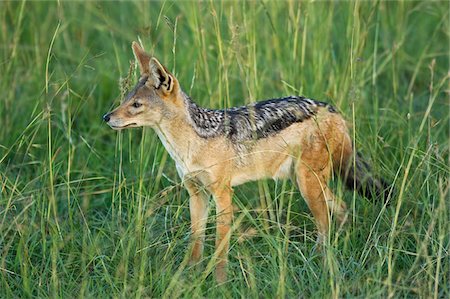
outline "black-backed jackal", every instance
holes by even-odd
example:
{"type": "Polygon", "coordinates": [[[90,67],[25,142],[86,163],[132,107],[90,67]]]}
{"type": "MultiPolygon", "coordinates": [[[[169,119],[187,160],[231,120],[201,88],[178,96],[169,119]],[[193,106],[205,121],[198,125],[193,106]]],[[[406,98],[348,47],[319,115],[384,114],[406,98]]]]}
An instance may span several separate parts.
{"type": "Polygon", "coordinates": [[[327,234],[329,227],[330,212],[340,221],[345,217],[345,203],[337,200],[327,185],[333,171],[342,176],[350,187],[365,192],[368,185],[378,193],[384,191],[384,182],[368,175],[368,166],[357,155],[353,155],[352,142],[344,119],[333,107],[325,103],[299,96],[268,100],[240,107],[218,110],[199,107],[182,91],[178,81],[158,60],[144,52],[138,44],[134,42],[132,48],[140,68],[140,79],[136,86],[118,108],[102,117],[114,129],[149,126],[154,129],[171,157],[175,160],[177,170],[190,196],[190,209],[193,247],[190,262],[198,262],[202,254],[208,210],[208,195],[204,190],[213,195],[216,206],[217,222],[216,254],[218,261],[216,268],[216,277],[219,282],[226,281],[226,268],[233,211],[232,200],[232,187],[250,181],[266,178],[282,179],[291,178],[296,182],[316,221],[320,237],[327,234]]]}

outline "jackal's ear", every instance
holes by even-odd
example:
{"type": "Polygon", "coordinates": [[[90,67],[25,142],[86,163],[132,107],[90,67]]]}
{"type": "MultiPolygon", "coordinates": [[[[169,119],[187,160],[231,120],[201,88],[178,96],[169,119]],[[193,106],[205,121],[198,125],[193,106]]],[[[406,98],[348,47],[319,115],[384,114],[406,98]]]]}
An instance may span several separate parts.
{"type": "Polygon", "coordinates": [[[146,53],[145,52],[138,43],[133,41],[132,46],[133,52],[137,61],[138,62],[141,74],[149,74],[149,68],[150,56],[146,53]]]}
{"type": "Polygon", "coordinates": [[[160,89],[166,95],[170,94],[173,91],[176,84],[175,78],[170,73],[156,58],[152,57],[149,64],[150,70],[150,79],[156,89],[160,89]]]}

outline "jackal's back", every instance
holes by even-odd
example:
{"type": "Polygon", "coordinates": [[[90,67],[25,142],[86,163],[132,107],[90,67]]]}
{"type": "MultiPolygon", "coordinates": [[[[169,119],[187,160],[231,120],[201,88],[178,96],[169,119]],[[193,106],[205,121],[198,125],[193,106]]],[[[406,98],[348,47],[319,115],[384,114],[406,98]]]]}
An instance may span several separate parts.
{"type": "Polygon", "coordinates": [[[248,140],[255,140],[267,137],[277,133],[295,123],[302,122],[314,116],[320,107],[327,107],[329,112],[334,113],[336,112],[335,108],[327,103],[299,96],[290,96],[285,98],[272,99],[254,103],[244,106],[218,110],[212,109],[208,109],[200,107],[186,97],[186,104],[191,124],[199,136],[203,138],[211,138],[223,135],[236,142],[248,140]]]}

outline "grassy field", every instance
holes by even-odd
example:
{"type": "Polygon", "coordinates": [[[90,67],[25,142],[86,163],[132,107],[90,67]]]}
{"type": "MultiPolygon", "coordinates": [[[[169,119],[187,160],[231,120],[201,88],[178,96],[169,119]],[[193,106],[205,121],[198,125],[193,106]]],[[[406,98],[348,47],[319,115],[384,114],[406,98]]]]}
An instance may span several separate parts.
{"type": "Polygon", "coordinates": [[[230,2],[65,2],[2,1],[0,8],[0,297],[168,297],[279,297],[283,298],[400,297],[450,298],[449,108],[449,4],[443,1],[401,2],[305,2],[262,1],[230,2]],[[316,232],[312,217],[300,194],[290,182],[254,182],[236,188],[234,203],[241,210],[235,213],[235,226],[230,252],[229,281],[218,287],[211,275],[215,233],[213,204],[207,231],[206,252],[199,270],[187,266],[185,251],[188,245],[190,224],[187,194],[176,174],[174,164],[152,130],[142,129],[115,132],[102,122],[101,116],[119,103],[122,95],[136,79],[131,43],[137,39],[176,74],[184,90],[201,105],[217,108],[244,104],[252,101],[292,94],[299,94],[334,103],[349,122],[357,149],[372,163],[374,172],[383,176],[396,187],[389,206],[370,201],[342,188],[340,182],[333,182],[337,194],[345,200],[349,209],[349,219],[345,226],[332,229],[329,246],[320,251],[314,250],[316,232]]]}

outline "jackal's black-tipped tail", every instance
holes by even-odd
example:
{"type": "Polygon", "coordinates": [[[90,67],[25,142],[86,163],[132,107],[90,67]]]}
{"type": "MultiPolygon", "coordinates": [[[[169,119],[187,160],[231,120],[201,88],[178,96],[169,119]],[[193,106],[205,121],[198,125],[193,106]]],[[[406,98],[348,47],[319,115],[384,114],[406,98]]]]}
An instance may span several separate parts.
{"type": "Polygon", "coordinates": [[[387,201],[390,191],[390,185],[383,179],[379,177],[374,176],[369,165],[363,158],[360,153],[356,153],[355,160],[351,159],[348,162],[348,166],[346,170],[342,172],[343,177],[345,181],[347,187],[352,190],[356,190],[360,194],[368,198],[373,199],[387,201]]]}

